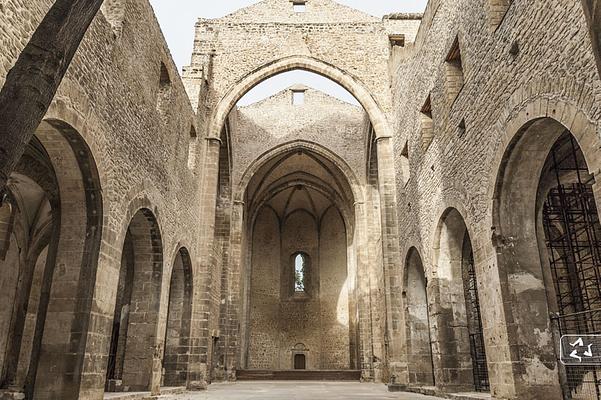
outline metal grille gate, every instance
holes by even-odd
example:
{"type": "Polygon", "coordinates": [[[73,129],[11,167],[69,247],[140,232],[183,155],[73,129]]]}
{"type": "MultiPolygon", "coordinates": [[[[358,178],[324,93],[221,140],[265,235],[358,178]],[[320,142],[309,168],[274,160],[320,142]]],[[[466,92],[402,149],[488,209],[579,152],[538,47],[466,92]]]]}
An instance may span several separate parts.
{"type": "MultiPolygon", "coordinates": [[[[581,151],[571,134],[567,131],[554,147],[551,153],[551,172],[555,174],[556,186],[550,190],[543,208],[543,222],[550,265],[557,299],[558,313],[551,318],[554,328],[559,335],[572,334],[601,334],[601,241],[601,228],[592,189],[592,179],[581,151]]],[[[564,366],[559,362],[564,398],[568,400],[601,400],[601,367],[581,366],[564,366]]]]}
{"type": "Polygon", "coordinates": [[[471,355],[475,390],[479,392],[486,392],[490,391],[490,386],[484,340],[480,306],[478,294],[477,282],[474,259],[473,253],[469,237],[466,232],[464,240],[463,258],[462,263],[464,287],[470,344],[471,355]]]}

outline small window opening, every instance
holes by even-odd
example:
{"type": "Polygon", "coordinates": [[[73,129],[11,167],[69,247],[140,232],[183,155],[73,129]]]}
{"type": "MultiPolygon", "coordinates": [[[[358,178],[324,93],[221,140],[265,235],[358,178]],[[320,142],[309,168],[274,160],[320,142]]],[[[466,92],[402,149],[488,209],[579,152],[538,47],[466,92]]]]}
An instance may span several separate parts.
{"type": "Polygon", "coordinates": [[[306,2],[304,1],[293,1],[293,11],[297,13],[301,13],[306,12],[306,2]]]}
{"type": "Polygon", "coordinates": [[[188,155],[188,168],[192,170],[193,169],[195,168],[196,164],[196,159],[197,145],[198,141],[196,131],[194,127],[195,126],[191,126],[190,135],[189,134],[188,155]]]}
{"type": "Polygon", "coordinates": [[[408,140],[405,144],[403,149],[401,153],[401,157],[400,164],[403,184],[406,185],[410,179],[410,168],[409,159],[408,140]]]}
{"type": "Polygon", "coordinates": [[[458,135],[459,137],[463,137],[465,135],[466,131],[466,126],[465,119],[462,119],[459,125],[458,126],[458,135]]]}
{"type": "Polygon", "coordinates": [[[433,126],[432,106],[431,101],[431,95],[429,95],[426,100],[420,111],[421,113],[421,133],[422,147],[424,151],[428,149],[434,137],[433,126]]]}
{"type": "Polygon", "coordinates": [[[161,63],[160,76],[160,84],[161,88],[163,88],[171,85],[171,80],[166,65],[163,63],[161,63]]]}
{"type": "Polygon", "coordinates": [[[393,34],[389,35],[389,40],[392,46],[404,47],[405,45],[405,35],[403,34],[393,34]]]}
{"type": "Polygon", "coordinates": [[[293,91],[292,94],[292,104],[295,106],[300,106],[304,105],[305,101],[305,92],[304,90],[302,91],[293,91]]]}
{"type": "Polygon", "coordinates": [[[306,265],[306,256],[299,252],[294,258],[294,289],[295,293],[306,293],[306,283],[305,279],[306,265]]]}
{"type": "Polygon", "coordinates": [[[464,85],[464,73],[460,48],[459,37],[457,36],[446,58],[446,89],[449,102],[454,102],[464,85]]]}
{"type": "Polygon", "coordinates": [[[164,63],[161,63],[159,82],[159,88],[157,102],[157,109],[163,118],[165,118],[167,111],[169,105],[171,100],[171,88],[172,88],[170,76],[166,66],[164,63]]]}

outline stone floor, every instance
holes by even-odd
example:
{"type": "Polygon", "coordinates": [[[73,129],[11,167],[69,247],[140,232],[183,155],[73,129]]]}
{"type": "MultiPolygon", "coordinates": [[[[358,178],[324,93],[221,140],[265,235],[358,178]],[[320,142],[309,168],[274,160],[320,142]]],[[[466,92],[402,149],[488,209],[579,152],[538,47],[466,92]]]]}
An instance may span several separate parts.
{"type": "Polygon", "coordinates": [[[436,400],[440,398],[408,393],[390,393],[385,385],[381,384],[330,382],[313,382],[301,381],[279,382],[240,382],[233,384],[216,384],[210,385],[208,390],[204,392],[188,393],[179,395],[161,396],[161,399],[178,400],[361,400],[365,399],[392,400],[436,400]]]}

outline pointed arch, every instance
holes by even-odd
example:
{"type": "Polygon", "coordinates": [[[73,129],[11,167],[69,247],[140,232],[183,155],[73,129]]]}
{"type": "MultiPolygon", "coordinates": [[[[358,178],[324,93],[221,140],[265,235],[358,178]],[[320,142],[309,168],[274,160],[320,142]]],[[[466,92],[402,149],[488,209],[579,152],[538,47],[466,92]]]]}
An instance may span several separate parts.
{"type": "Polygon", "coordinates": [[[221,99],[214,112],[208,135],[213,138],[219,136],[229,113],[240,98],[256,85],[269,78],[280,73],[298,69],[316,73],[330,79],[343,87],[351,93],[363,107],[370,118],[377,137],[392,137],[392,131],[384,113],[374,97],[365,86],[357,77],[330,64],[316,58],[307,56],[289,56],[266,64],[256,69],[235,84],[221,99]]]}
{"type": "Polygon", "coordinates": [[[173,267],[171,273],[165,341],[165,353],[163,358],[164,378],[163,386],[186,386],[187,382],[190,347],[190,340],[193,278],[191,257],[186,247],[181,247],[173,259],[173,267]]]}
{"type": "Polygon", "coordinates": [[[405,299],[405,313],[407,321],[406,325],[409,383],[413,385],[419,385],[430,386],[435,384],[433,366],[431,343],[428,297],[427,291],[428,283],[421,257],[417,249],[413,246],[408,252],[406,257],[403,295],[405,299]]]}
{"type": "Polygon", "coordinates": [[[340,157],[331,151],[324,147],[312,142],[300,140],[285,143],[259,156],[247,169],[244,173],[238,184],[234,198],[237,201],[243,201],[245,192],[251,179],[254,177],[257,172],[271,160],[286,153],[291,153],[295,151],[305,151],[308,153],[313,153],[325,158],[334,164],[340,171],[349,185],[355,202],[362,202],[364,198],[363,194],[363,190],[358,178],[349,165],[340,157]]]}

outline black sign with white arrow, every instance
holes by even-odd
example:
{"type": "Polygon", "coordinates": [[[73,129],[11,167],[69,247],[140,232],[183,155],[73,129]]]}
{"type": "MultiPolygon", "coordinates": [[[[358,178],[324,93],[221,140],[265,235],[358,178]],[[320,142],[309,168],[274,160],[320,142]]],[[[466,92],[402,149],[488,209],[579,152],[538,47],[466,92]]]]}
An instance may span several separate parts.
{"type": "Polygon", "coordinates": [[[560,361],[565,365],[601,365],[601,335],[565,335],[561,337],[560,346],[560,361]]]}

